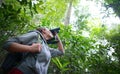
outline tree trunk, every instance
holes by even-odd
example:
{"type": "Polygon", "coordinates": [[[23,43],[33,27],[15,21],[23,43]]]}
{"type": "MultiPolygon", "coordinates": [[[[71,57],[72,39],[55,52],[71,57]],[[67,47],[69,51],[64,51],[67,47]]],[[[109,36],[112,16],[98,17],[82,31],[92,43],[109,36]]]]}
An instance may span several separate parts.
{"type": "Polygon", "coordinates": [[[72,7],[72,4],[73,0],[71,0],[68,6],[68,8],[65,19],[64,23],[65,25],[69,25],[70,23],[70,19],[72,7]]]}

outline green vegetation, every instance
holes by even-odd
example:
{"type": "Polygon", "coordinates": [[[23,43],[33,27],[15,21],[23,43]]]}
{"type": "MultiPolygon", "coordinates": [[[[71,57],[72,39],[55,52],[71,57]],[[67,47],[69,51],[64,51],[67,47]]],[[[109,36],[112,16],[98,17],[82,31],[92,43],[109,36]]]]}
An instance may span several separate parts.
{"type": "MultiPolygon", "coordinates": [[[[64,56],[52,59],[51,64],[50,63],[48,74],[120,74],[120,28],[120,24],[112,24],[114,25],[118,25],[113,28],[109,30],[108,29],[105,24],[101,22],[99,18],[94,17],[96,18],[91,17],[90,13],[84,13],[87,12],[87,7],[85,8],[77,8],[78,5],[80,0],[40,0],[36,3],[31,0],[1,0],[4,2],[0,2],[0,61],[0,65],[4,59],[7,52],[3,49],[2,50],[2,46],[5,40],[11,37],[22,34],[29,31],[34,29],[39,26],[51,28],[60,27],[60,31],[59,35],[64,45],[65,51],[66,52],[64,56]],[[70,4],[75,10],[76,21],[72,24],[68,21],[66,24],[66,20],[70,20],[69,17],[70,12],[66,12],[71,9],[70,4]],[[81,9],[81,11],[78,10],[81,9]]],[[[119,8],[120,10],[120,1],[118,0],[104,0],[105,2],[104,4],[106,8],[113,8],[115,14],[119,17],[120,17],[119,8]]],[[[94,1],[98,2],[100,1],[96,0],[94,1]]],[[[107,14],[105,15],[110,15],[108,14],[107,14]]]]}

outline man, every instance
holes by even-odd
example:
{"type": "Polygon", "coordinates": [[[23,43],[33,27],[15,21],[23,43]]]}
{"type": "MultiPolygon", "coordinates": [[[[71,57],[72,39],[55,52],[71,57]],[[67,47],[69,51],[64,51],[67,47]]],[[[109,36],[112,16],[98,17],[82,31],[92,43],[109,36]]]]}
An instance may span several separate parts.
{"type": "Polygon", "coordinates": [[[55,32],[54,36],[49,29],[45,28],[40,28],[36,30],[28,33],[21,36],[15,37],[8,40],[6,42],[3,47],[7,50],[12,53],[21,53],[23,54],[23,58],[21,62],[11,70],[10,71],[8,74],[47,74],[48,67],[50,62],[51,57],[54,57],[62,55],[64,53],[64,49],[61,41],[56,32],[55,32]],[[58,49],[58,50],[48,47],[47,43],[46,41],[54,37],[55,36],[58,41],[57,43],[58,49]]]}

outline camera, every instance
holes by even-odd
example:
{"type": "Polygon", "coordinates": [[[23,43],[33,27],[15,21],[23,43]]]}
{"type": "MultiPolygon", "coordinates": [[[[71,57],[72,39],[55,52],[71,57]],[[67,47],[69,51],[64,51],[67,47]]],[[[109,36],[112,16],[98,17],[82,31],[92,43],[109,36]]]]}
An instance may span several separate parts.
{"type": "Polygon", "coordinates": [[[60,29],[59,27],[57,28],[55,28],[50,30],[52,33],[54,37],[48,40],[47,41],[48,44],[55,44],[59,41],[56,39],[55,33],[59,33],[60,29]]]}

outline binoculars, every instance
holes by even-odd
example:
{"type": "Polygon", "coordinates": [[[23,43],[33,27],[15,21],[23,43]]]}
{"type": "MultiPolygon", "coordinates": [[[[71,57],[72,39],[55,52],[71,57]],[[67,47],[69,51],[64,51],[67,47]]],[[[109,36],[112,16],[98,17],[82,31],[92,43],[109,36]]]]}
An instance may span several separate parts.
{"type": "Polygon", "coordinates": [[[48,44],[55,44],[59,41],[56,39],[55,33],[59,33],[60,29],[59,27],[57,28],[55,28],[50,30],[52,33],[54,37],[48,40],[47,41],[48,44]]]}
{"type": "Polygon", "coordinates": [[[54,36],[55,32],[58,33],[59,33],[60,28],[55,28],[50,30],[54,36]]]}

